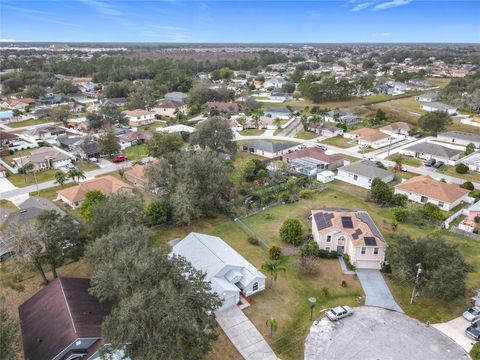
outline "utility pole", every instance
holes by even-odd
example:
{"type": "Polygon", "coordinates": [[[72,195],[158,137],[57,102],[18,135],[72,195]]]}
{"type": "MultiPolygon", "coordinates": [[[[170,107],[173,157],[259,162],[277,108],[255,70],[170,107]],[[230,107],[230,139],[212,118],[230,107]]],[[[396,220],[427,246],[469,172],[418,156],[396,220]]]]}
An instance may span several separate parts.
{"type": "Polygon", "coordinates": [[[415,266],[417,266],[417,272],[414,287],[412,291],[412,294],[410,300],[410,305],[414,303],[413,302],[415,294],[416,287],[418,283],[419,277],[422,272],[421,265],[421,263],[419,263],[415,266]]]}

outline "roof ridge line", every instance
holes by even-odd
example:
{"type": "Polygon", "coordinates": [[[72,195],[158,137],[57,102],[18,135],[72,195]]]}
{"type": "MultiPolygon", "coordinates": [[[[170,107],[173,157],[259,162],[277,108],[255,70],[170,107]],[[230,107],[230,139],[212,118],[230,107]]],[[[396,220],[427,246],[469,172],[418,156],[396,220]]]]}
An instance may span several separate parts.
{"type": "Polygon", "coordinates": [[[70,310],[69,304],[66,297],[60,277],[58,277],[59,285],[60,283],[60,288],[62,292],[65,302],[68,312],[73,328],[76,335],[78,335],[77,332],[76,327],[74,322],[73,317],[70,310]]]}

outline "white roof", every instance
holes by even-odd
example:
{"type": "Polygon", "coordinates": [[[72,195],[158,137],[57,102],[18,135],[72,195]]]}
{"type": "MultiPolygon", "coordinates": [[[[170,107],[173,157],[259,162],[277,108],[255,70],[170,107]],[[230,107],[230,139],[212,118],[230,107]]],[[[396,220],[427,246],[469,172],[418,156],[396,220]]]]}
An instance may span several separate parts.
{"type": "Polygon", "coordinates": [[[166,127],[160,127],[156,128],[156,131],[159,132],[167,132],[172,133],[185,132],[192,133],[197,130],[193,127],[188,126],[180,124],[175,124],[177,125],[174,125],[166,127]]]}
{"type": "Polygon", "coordinates": [[[324,177],[328,177],[336,175],[335,174],[335,173],[329,170],[324,170],[326,171],[319,172],[318,175],[320,175],[324,177]]]}
{"type": "Polygon", "coordinates": [[[480,211],[480,201],[479,201],[475,203],[470,207],[467,209],[470,211],[480,211]]]}

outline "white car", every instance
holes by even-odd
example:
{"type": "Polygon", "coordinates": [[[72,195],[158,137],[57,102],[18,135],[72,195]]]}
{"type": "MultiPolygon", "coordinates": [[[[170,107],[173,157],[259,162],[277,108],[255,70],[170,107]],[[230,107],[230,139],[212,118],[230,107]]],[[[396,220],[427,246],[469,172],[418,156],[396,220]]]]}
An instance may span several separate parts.
{"type": "Polygon", "coordinates": [[[69,169],[74,169],[75,167],[75,165],[71,163],[69,163],[65,166],[69,169]]]}
{"type": "Polygon", "coordinates": [[[98,161],[98,159],[94,157],[92,157],[88,159],[90,162],[97,163],[98,161]]]}
{"type": "Polygon", "coordinates": [[[463,313],[463,317],[467,320],[471,322],[480,318],[480,307],[478,306],[474,306],[463,313]]]}
{"type": "Polygon", "coordinates": [[[332,321],[336,321],[341,319],[345,317],[353,315],[353,310],[351,307],[347,306],[340,306],[330,309],[326,312],[327,317],[332,321]]]}
{"type": "Polygon", "coordinates": [[[300,149],[306,149],[306,145],[304,144],[302,144],[297,147],[300,149]]]}

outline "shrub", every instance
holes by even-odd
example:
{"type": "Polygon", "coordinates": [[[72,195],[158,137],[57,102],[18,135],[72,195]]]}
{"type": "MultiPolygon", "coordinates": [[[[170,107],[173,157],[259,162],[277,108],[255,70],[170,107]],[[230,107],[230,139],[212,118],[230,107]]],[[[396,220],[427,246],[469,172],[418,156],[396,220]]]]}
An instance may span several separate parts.
{"type": "Polygon", "coordinates": [[[299,268],[299,272],[305,275],[312,276],[317,274],[319,270],[318,263],[318,259],[314,256],[304,256],[306,257],[301,257],[299,264],[298,263],[299,268]]]}
{"type": "Polygon", "coordinates": [[[318,256],[320,250],[318,245],[315,241],[311,241],[311,242],[306,243],[299,248],[300,252],[300,254],[302,257],[311,256],[318,256]]]}
{"type": "Polygon", "coordinates": [[[385,273],[386,274],[391,274],[392,272],[391,265],[389,264],[384,264],[381,270],[381,272],[385,273]]]}
{"type": "Polygon", "coordinates": [[[301,191],[300,190],[299,195],[300,197],[305,199],[309,199],[313,197],[314,193],[312,190],[308,189],[305,189],[301,191]]]}
{"type": "Polygon", "coordinates": [[[272,245],[269,249],[269,258],[272,260],[278,260],[281,258],[282,254],[282,250],[279,246],[275,245],[272,245]]]}
{"type": "Polygon", "coordinates": [[[462,163],[460,163],[456,165],[455,169],[458,174],[464,174],[468,173],[469,169],[468,166],[462,163]]]}
{"type": "Polygon", "coordinates": [[[472,360],[480,360],[480,342],[476,342],[473,346],[470,352],[470,357],[471,355],[472,360]]]}
{"type": "Polygon", "coordinates": [[[145,211],[147,222],[150,226],[158,225],[163,224],[167,222],[171,219],[171,207],[167,202],[158,200],[154,200],[147,206],[145,211]]]}
{"type": "Polygon", "coordinates": [[[400,208],[394,208],[392,212],[395,220],[400,223],[405,222],[407,221],[409,216],[409,211],[406,209],[402,208],[398,207],[400,208]]]}
{"type": "Polygon", "coordinates": [[[480,190],[473,190],[469,195],[469,196],[474,198],[478,200],[479,198],[480,200],[480,190]]]}
{"type": "Polygon", "coordinates": [[[444,215],[438,206],[434,204],[430,203],[426,203],[419,211],[427,218],[434,220],[438,220],[440,221],[444,219],[444,215]]]}
{"type": "Polygon", "coordinates": [[[391,201],[393,205],[400,207],[405,207],[408,201],[408,196],[404,194],[394,194],[391,201]]]}
{"type": "Polygon", "coordinates": [[[326,298],[328,298],[330,296],[330,292],[328,288],[326,287],[322,287],[320,290],[321,294],[326,298]]]}
{"type": "Polygon", "coordinates": [[[318,254],[317,256],[321,258],[333,259],[338,258],[338,253],[335,251],[328,251],[323,249],[319,249],[318,254]]]}
{"type": "Polygon", "coordinates": [[[356,268],[355,267],[350,261],[350,258],[348,254],[344,254],[343,257],[346,265],[349,270],[354,271],[355,271],[356,268]]]}
{"type": "Polygon", "coordinates": [[[480,223],[480,217],[479,216],[475,216],[474,221],[476,223],[480,223]]]}
{"type": "Polygon", "coordinates": [[[465,182],[461,185],[459,186],[470,191],[473,191],[474,190],[474,186],[472,182],[468,181],[466,182],[465,182]]]}
{"type": "Polygon", "coordinates": [[[258,238],[250,236],[250,238],[249,236],[247,240],[250,244],[255,245],[259,245],[259,241],[258,238]]]}
{"type": "Polygon", "coordinates": [[[300,244],[302,239],[303,231],[301,223],[298,219],[289,218],[283,223],[279,231],[280,237],[283,241],[290,243],[296,246],[300,244]]]}

